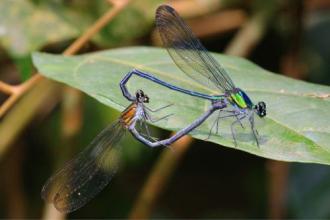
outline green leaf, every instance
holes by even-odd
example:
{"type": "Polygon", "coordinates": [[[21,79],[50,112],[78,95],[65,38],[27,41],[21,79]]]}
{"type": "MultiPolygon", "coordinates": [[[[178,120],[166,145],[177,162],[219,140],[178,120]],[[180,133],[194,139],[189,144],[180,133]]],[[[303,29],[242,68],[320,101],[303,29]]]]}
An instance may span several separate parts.
{"type": "MultiPolygon", "coordinates": [[[[267,116],[262,125],[258,125],[258,130],[262,140],[261,148],[257,147],[250,131],[249,127],[245,126],[245,130],[241,129],[238,133],[238,149],[263,157],[286,161],[311,162],[315,163],[330,164],[330,108],[329,87],[312,84],[271,73],[242,58],[214,54],[217,60],[224,65],[237,86],[245,90],[254,102],[262,100],[267,103],[267,116]]],[[[217,94],[217,91],[199,84],[188,77],[177,68],[164,49],[144,47],[127,48],[111,50],[71,57],[38,53],[33,54],[33,62],[40,72],[45,76],[77,88],[109,106],[122,111],[129,103],[122,95],[119,86],[120,81],[126,73],[134,68],[148,72],[168,82],[185,88],[210,94],[217,94]]],[[[129,89],[132,93],[138,89],[143,89],[149,96],[151,101],[149,107],[156,108],[171,103],[175,104],[161,112],[157,112],[155,116],[160,117],[169,113],[175,113],[169,119],[158,122],[156,126],[170,130],[179,130],[201,115],[210,106],[210,102],[173,91],[141,78],[135,77],[128,84],[129,89]]],[[[230,124],[234,119],[220,120],[219,135],[212,135],[208,141],[235,148],[230,131],[230,124]]],[[[217,115],[215,112],[213,117],[192,133],[193,138],[206,139],[217,115]]]]}

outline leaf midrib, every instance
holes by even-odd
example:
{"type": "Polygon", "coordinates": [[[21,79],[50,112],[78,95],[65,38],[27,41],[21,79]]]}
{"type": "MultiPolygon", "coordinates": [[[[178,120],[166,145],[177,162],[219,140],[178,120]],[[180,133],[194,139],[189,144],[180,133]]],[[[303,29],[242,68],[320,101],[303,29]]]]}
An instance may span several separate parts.
{"type": "MultiPolygon", "coordinates": [[[[145,70],[149,72],[154,72],[166,77],[174,79],[174,80],[183,82],[192,86],[195,86],[204,90],[208,91],[212,94],[218,94],[218,93],[196,82],[184,80],[182,77],[178,78],[173,74],[168,74],[165,72],[160,71],[144,65],[139,64],[132,62],[123,61],[115,58],[105,58],[99,55],[91,55],[78,64],[74,71],[74,75],[76,73],[80,67],[89,61],[93,60],[95,58],[99,60],[109,61],[110,62],[120,64],[126,66],[128,66],[142,70],[145,70]]],[[[264,94],[265,93],[275,95],[284,95],[309,99],[315,100],[318,97],[314,97],[307,95],[309,94],[303,95],[305,94],[289,93],[272,91],[258,90],[254,90],[248,89],[247,91],[255,93],[260,93],[264,94]]],[[[322,99],[322,100],[327,101],[329,100],[322,99]]]]}

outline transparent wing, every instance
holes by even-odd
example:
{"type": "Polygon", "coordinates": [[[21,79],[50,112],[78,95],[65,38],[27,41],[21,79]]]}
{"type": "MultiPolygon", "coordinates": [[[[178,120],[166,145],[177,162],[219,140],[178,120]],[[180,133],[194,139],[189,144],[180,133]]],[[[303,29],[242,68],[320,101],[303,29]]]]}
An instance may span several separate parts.
{"type": "Polygon", "coordinates": [[[156,24],[164,45],[177,66],[190,77],[196,81],[209,87],[209,80],[219,89],[223,92],[230,91],[235,88],[234,84],[228,75],[226,71],[204,47],[194,35],[189,27],[185,23],[183,20],[174,9],[167,5],[160,5],[156,12],[156,24]]]}
{"type": "Polygon", "coordinates": [[[99,193],[111,180],[116,172],[118,167],[119,153],[119,145],[117,144],[125,132],[125,129],[118,120],[118,121],[102,130],[95,139],[91,142],[89,146],[70,161],[60,170],[50,177],[43,187],[42,190],[41,195],[43,199],[53,204],[59,211],[67,213],[78,209],[83,206],[99,193]]]}

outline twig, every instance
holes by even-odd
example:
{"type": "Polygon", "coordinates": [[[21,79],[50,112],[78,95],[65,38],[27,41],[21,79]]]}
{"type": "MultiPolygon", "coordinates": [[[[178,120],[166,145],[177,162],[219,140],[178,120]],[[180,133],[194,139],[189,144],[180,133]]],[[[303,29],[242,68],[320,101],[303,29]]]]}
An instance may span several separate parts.
{"type": "Polygon", "coordinates": [[[188,149],[192,140],[192,138],[188,136],[185,136],[179,140],[172,145],[174,152],[168,149],[164,150],[150,174],[134,205],[129,217],[131,219],[144,219],[149,218],[153,207],[157,199],[160,195],[166,185],[166,184],[176,168],[178,164],[188,149]]]}
{"type": "Polygon", "coordinates": [[[125,7],[131,0],[126,1],[128,0],[107,0],[108,2],[114,6],[119,7],[125,7]]]}
{"type": "MultiPolygon", "coordinates": [[[[20,85],[21,91],[16,94],[17,95],[10,96],[0,109],[0,116],[4,115],[23,94],[29,90],[33,89],[38,92],[30,92],[35,96],[33,97],[29,96],[23,97],[21,103],[16,103],[17,107],[13,108],[11,112],[3,119],[0,128],[0,136],[2,137],[0,140],[0,158],[7,148],[13,141],[20,131],[22,130],[37,111],[38,107],[43,103],[43,100],[48,99],[59,87],[57,84],[50,82],[43,77],[39,74],[35,74],[31,79],[20,85]],[[36,86],[41,83],[43,85],[36,86]]],[[[114,15],[113,10],[117,11],[119,8],[112,8],[107,11],[96,23],[98,28],[93,28],[93,34],[96,34],[103,26],[108,24],[104,22],[104,17],[109,18],[108,22],[112,19],[114,15]],[[110,13],[113,16],[109,16],[110,13]],[[103,22],[98,22],[101,20],[103,22]]],[[[84,34],[77,40],[82,47],[81,42],[86,42],[93,36],[90,30],[89,32],[84,34]],[[85,35],[90,36],[86,39],[85,35]],[[84,41],[80,40],[83,37],[84,41]]],[[[66,51],[66,55],[75,54],[80,48],[74,45],[78,45],[73,43],[66,51]]]]}
{"type": "Polygon", "coordinates": [[[114,1],[110,1],[115,6],[110,9],[99,19],[89,28],[87,29],[83,35],[70,45],[70,47],[66,49],[63,53],[65,55],[71,55],[75,53],[85,44],[98,32],[114,18],[118,13],[122,11],[131,0],[118,0],[114,1]]]}
{"type": "Polygon", "coordinates": [[[82,122],[82,94],[79,90],[69,87],[65,87],[64,90],[64,94],[62,108],[62,128],[61,128],[64,141],[70,139],[71,139],[78,133],[81,128],[82,122]]]}
{"type": "Polygon", "coordinates": [[[227,47],[225,51],[225,54],[246,57],[256,45],[260,40],[263,36],[266,30],[267,26],[267,24],[269,20],[273,14],[272,12],[259,12],[254,15],[243,27],[236,35],[234,38],[227,47]]]}
{"type": "Polygon", "coordinates": [[[286,213],[285,206],[287,188],[287,184],[289,172],[289,167],[288,163],[285,162],[268,160],[267,163],[267,167],[269,183],[268,187],[269,195],[268,203],[269,207],[269,218],[272,219],[283,219],[284,216],[285,218],[285,211],[286,213]]]}
{"type": "Polygon", "coordinates": [[[201,17],[196,19],[192,19],[188,24],[192,29],[195,35],[199,37],[202,37],[225,32],[239,28],[245,23],[246,19],[247,19],[246,14],[243,10],[237,9],[233,10],[226,10],[221,12],[206,16],[201,17]]]}
{"type": "Polygon", "coordinates": [[[7,94],[13,94],[14,92],[14,86],[12,86],[0,81],[0,91],[2,91],[7,94]]]}
{"type": "Polygon", "coordinates": [[[16,86],[12,86],[4,83],[2,81],[1,84],[2,90],[0,89],[2,91],[3,91],[8,94],[11,94],[11,96],[1,105],[0,110],[0,120],[4,115],[16,102],[22,95],[26,93],[27,89],[28,90],[39,81],[42,79],[42,76],[38,74],[36,74],[27,81],[21,84],[16,86]]]}
{"type": "Polygon", "coordinates": [[[182,0],[178,1],[176,0],[172,0],[167,2],[169,4],[178,11],[178,12],[182,17],[187,18],[199,16],[203,16],[210,13],[217,11],[219,8],[223,7],[224,1],[222,0],[210,0],[206,1],[192,0],[182,0]]]}
{"type": "MultiPolygon", "coordinates": [[[[88,29],[86,30],[84,34],[71,44],[63,53],[63,55],[72,55],[79,51],[82,47],[85,44],[97,33],[117,15],[131,0],[122,0],[120,1],[114,1],[114,7],[111,8],[88,29]]],[[[1,119],[11,107],[15,104],[17,100],[43,78],[40,74],[37,73],[28,80],[20,85],[16,86],[11,86],[2,82],[1,82],[0,86],[0,90],[6,93],[11,95],[3,104],[0,108],[0,117],[1,119]]]]}

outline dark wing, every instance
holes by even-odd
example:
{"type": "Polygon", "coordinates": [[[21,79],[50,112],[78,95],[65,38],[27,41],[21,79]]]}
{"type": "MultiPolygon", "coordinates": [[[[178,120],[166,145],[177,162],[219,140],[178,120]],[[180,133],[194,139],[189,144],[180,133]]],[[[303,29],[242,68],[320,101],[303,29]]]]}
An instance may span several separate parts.
{"type": "Polygon", "coordinates": [[[198,39],[194,35],[190,29],[174,9],[167,5],[160,5],[156,12],[156,24],[164,45],[177,66],[190,77],[200,83],[210,87],[209,81],[213,82],[214,85],[223,92],[230,91],[235,88],[234,84],[228,75],[226,71],[204,47],[198,39]]]}
{"type": "Polygon", "coordinates": [[[67,213],[71,212],[83,206],[99,193],[111,180],[116,172],[118,167],[119,151],[118,143],[125,132],[125,129],[118,120],[117,122],[104,129],[90,144],[87,148],[70,161],[60,170],[48,179],[48,180],[43,187],[41,194],[43,199],[54,204],[54,205],[59,211],[67,213]]]}

